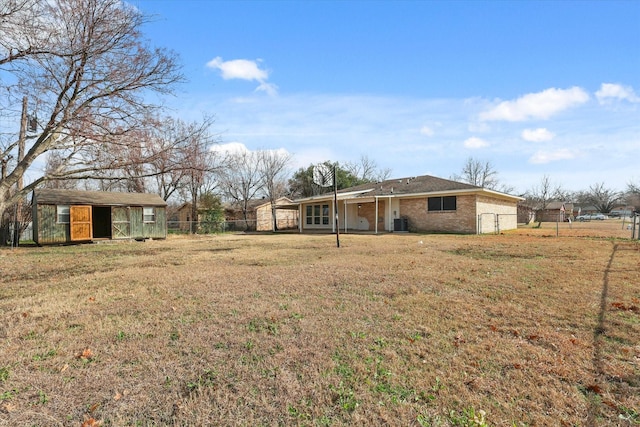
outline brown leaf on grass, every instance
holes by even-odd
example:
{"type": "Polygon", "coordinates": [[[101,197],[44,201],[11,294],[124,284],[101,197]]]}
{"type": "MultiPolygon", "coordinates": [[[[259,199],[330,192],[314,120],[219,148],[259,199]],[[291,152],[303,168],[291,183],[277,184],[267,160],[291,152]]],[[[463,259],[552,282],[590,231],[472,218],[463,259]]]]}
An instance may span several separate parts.
{"type": "Polygon", "coordinates": [[[465,343],[466,341],[462,335],[463,334],[458,334],[454,339],[454,346],[458,347],[461,343],[465,343]]]}
{"type": "Polygon", "coordinates": [[[16,406],[13,404],[9,402],[5,402],[1,405],[0,406],[0,412],[4,413],[8,413],[7,414],[15,411],[16,410],[16,406]]]}
{"type": "Polygon", "coordinates": [[[596,384],[593,384],[586,387],[586,390],[590,391],[596,394],[602,394],[603,391],[601,387],[596,384]]]}
{"type": "Polygon", "coordinates": [[[84,360],[90,360],[92,359],[94,355],[91,349],[87,348],[86,347],[83,351],[77,354],[76,353],[76,358],[84,360]]]}
{"type": "Polygon", "coordinates": [[[635,305],[631,305],[627,306],[627,305],[621,302],[613,302],[615,303],[611,303],[611,306],[616,309],[622,311],[628,311],[639,312],[640,308],[639,307],[635,305]]]}
{"type": "Polygon", "coordinates": [[[27,312],[23,312],[22,315],[23,319],[24,318],[28,317],[28,313],[27,312]]]}
{"type": "Polygon", "coordinates": [[[615,410],[617,410],[619,409],[617,404],[611,400],[609,399],[602,399],[602,403],[606,405],[615,410]]]}
{"type": "Polygon", "coordinates": [[[101,422],[96,420],[93,418],[87,418],[81,425],[81,427],[99,427],[101,424],[101,422]]]}

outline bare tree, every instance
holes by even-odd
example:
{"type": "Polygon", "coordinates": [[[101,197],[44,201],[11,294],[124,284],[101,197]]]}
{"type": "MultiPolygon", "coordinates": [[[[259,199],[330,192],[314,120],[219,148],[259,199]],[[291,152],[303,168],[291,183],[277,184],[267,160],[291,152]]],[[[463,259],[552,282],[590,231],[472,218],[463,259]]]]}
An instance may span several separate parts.
{"type": "Polygon", "coordinates": [[[208,159],[213,157],[213,153],[209,153],[211,145],[217,141],[210,131],[214,121],[212,117],[204,117],[202,121],[186,122],[182,120],[169,117],[161,119],[149,117],[141,127],[130,131],[119,139],[117,145],[107,144],[94,154],[95,161],[102,163],[105,167],[95,173],[99,178],[100,187],[105,187],[110,190],[117,189],[130,192],[156,192],[166,201],[179,190],[185,190],[189,180],[194,176],[192,168],[206,174],[214,167],[208,159]],[[129,163],[124,165],[119,169],[114,169],[109,166],[113,161],[112,155],[129,159],[129,163]]]}
{"type": "Polygon", "coordinates": [[[606,188],[604,183],[602,182],[590,186],[588,191],[583,192],[578,196],[583,202],[591,204],[600,212],[606,214],[610,212],[623,198],[623,193],[609,188],[606,188]]]}
{"type": "Polygon", "coordinates": [[[387,168],[381,169],[375,161],[366,155],[362,155],[357,162],[346,162],[344,169],[355,177],[358,181],[362,183],[383,181],[389,178],[391,174],[391,169],[387,168]]]}
{"type": "Polygon", "coordinates": [[[460,175],[452,175],[453,180],[461,181],[480,187],[507,193],[513,192],[513,187],[512,187],[500,182],[498,178],[498,173],[490,161],[482,161],[469,157],[466,161],[463,167],[460,175]]]}
{"type": "Polygon", "coordinates": [[[0,45],[0,66],[36,55],[53,52],[51,48],[53,40],[51,36],[53,33],[50,28],[45,22],[42,1],[34,0],[5,0],[0,3],[0,45]]]}
{"type": "Polygon", "coordinates": [[[634,207],[635,210],[640,210],[640,183],[635,183],[630,181],[627,185],[626,196],[626,203],[634,207]]]}
{"type": "Polygon", "coordinates": [[[286,188],[287,182],[286,180],[287,168],[291,161],[291,155],[285,151],[264,150],[257,153],[258,157],[260,173],[263,184],[263,191],[269,200],[271,205],[271,209],[273,225],[273,231],[277,230],[276,200],[281,197],[286,193],[286,188]]]}
{"type": "MultiPolygon", "coordinates": [[[[206,131],[207,128],[200,128],[197,124],[193,123],[185,129],[187,133],[188,137],[185,142],[186,143],[180,150],[180,169],[183,173],[182,177],[180,181],[184,184],[182,188],[188,196],[191,204],[191,219],[198,219],[198,207],[200,196],[205,193],[211,193],[215,188],[217,183],[214,178],[220,170],[221,159],[218,158],[218,153],[211,151],[212,137],[206,131]]],[[[191,232],[196,233],[196,225],[194,221],[191,232]]]]}
{"type": "Polygon", "coordinates": [[[129,147],[132,141],[122,137],[140,125],[142,119],[152,106],[142,98],[148,92],[166,94],[181,78],[174,55],[164,50],[148,48],[139,31],[146,19],[137,9],[120,0],[19,0],[11,2],[2,2],[5,15],[2,25],[0,63],[13,77],[10,83],[0,82],[4,86],[0,101],[9,104],[26,95],[36,103],[40,120],[36,134],[29,141],[22,158],[16,155],[19,140],[5,139],[0,145],[0,160],[6,170],[0,181],[0,214],[44,181],[74,178],[79,179],[101,177],[95,171],[105,168],[117,170],[140,160],[122,157],[123,150],[104,150],[105,146],[129,147]],[[56,152],[58,165],[38,174],[31,166],[49,152],[56,152]],[[32,174],[30,183],[17,191],[11,191],[27,172],[32,174]],[[18,8],[5,11],[6,4],[19,4],[18,8]],[[31,19],[23,20],[26,13],[31,19]]]}
{"type": "Polygon", "coordinates": [[[233,203],[241,209],[245,223],[245,226],[249,227],[248,215],[250,203],[263,188],[263,180],[261,174],[259,157],[258,152],[246,151],[242,151],[234,154],[230,154],[227,162],[224,168],[220,173],[220,183],[225,196],[233,203]]]}
{"type": "Polygon", "coordinates": [[[540,227],[543,221],[544,212],[551,201],[559,197],[564,193],[560,186],[552,183],[548,175],[544,175],[538,185],[531,188],[526,194],[526,198],[530,204],[535,206],[537,220],[538,222],[538,227],[540,227]]]}

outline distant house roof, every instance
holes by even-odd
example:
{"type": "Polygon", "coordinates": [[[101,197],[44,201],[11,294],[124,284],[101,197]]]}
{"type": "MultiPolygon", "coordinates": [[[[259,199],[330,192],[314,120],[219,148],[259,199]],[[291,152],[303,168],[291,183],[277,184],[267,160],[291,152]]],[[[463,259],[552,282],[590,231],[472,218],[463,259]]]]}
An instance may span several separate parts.
{"type": "MultiPolygon", "coordinates": [[[[356,197],[368,198],[376,196],[380,197],[428,195],[433,195],[451,193],[477,193],[482,192],[492,194],[493,196],[518,200],[523,200],[523,198],[461,182],[436,177],[428,175],[387,180],[380,182],[368,183],[344,189],[338,191],[338,196],[346,196],[350,198],[358,198],[356,197]]],[[[307,198],[299,201],[311,200],[326,197],[329,193],[326,194],[307,198]]]]}
{"type": "Polygon", "coordinates": [[[161,197],[155,194],[141,193],[105,192],[56,189],[45,189],[34,189],[35,200],[40,204],[77,205],[93,205],[124,206],[166,206],[167,204],[161,197]]]}
{"type": "Polygon", "coordinates": [[[566,211],[570,211],[573,210],[573,203],[564,202],[552,201],[554,202],[549,202],[546,206],[547,211],[548,210],[559,210],[564,206],[566,211]]]}

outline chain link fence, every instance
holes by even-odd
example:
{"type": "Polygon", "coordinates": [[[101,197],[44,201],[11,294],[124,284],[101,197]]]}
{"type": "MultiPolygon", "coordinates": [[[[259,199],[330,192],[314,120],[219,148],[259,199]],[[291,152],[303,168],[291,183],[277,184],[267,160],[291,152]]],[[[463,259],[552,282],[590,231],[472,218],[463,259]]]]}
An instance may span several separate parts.
{"type": "Polygon", "coordinates": [[[629,216],[624,216],[611,218],[604,215],[594,215],[581,220],[576,220],[576,218],[558,215],[555,221],[545,221],[541,222],[533,221],[528,224],[519,224],[518,228],[528,230],[535,234],[556,235],[554,236],[597,237],[601,237],[618,238],[640,240],[640,213],[634,213],[629,216]]]}
{"type": "Polygon", "coordinates": [[[168,221],[167,226],[168,234],[211,234],[229,232],[239,232],[256,231],[256,220],[234,220],[232,221],[211,222],[209,221],[168,221]]]}

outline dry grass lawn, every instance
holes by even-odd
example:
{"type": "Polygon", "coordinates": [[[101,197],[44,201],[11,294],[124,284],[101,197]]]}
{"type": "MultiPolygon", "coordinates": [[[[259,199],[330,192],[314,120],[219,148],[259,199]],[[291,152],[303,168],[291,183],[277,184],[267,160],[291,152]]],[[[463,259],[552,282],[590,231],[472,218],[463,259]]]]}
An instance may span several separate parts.
{"type": "Polygon", "coordinates": [[[412,426],[593,426],[640,424],[640,246],[616,220],[602,223],[561,224],[557,238],[555,224],[498,235],[472,236],[403,234],[369,235],[341,235],[341,248],[336,248],[333,235],[224,235],[125,243],[0,250],[0,426],[296,425],[307,426],[375,425],[412,426]]]}

